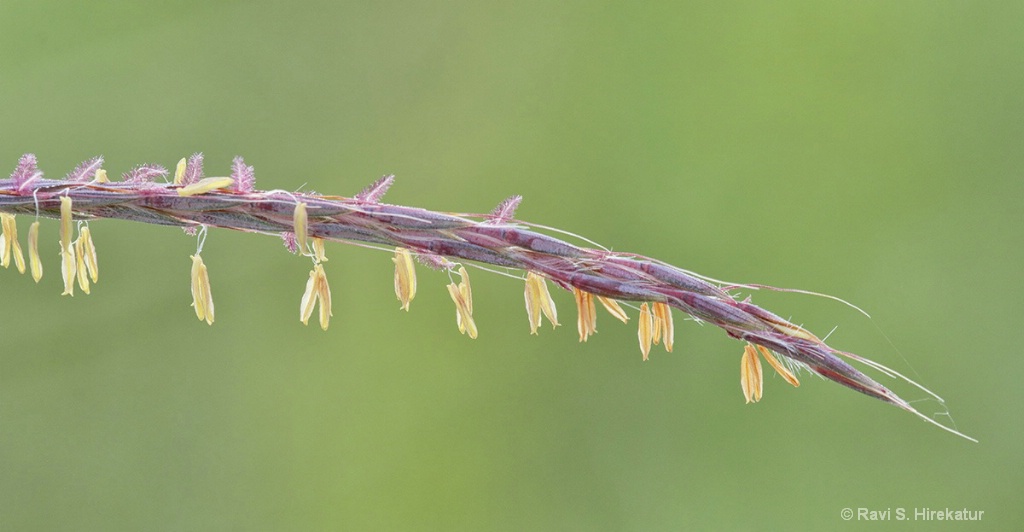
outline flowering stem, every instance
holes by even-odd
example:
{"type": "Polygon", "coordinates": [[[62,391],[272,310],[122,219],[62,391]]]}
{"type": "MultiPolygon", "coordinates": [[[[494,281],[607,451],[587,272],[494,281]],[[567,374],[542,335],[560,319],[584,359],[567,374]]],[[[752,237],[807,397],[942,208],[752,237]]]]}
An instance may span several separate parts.
{"type": "MultiPolygon", "coordinates": [[[[125,181],[109,183],[95,158],[62,180],[44,179],[32,160],[23,158],[11,179],[0,180],[0,209],[2,213],[60,218],[69,201],[73,220],[114,219],[187,228],[212,227],[295,237],[304,244],[308,238],[382,246],[414,254],[422,262],[454,271],[457,265],[448,259],[472,261],[521,270],[551,281],[565,290],[597,297],[620,319],[626,317],[613,301],[632,301],[651,305],[671,306],[696,319],[716,325],[731,336],[758,347],[771,358],[771,351],[818,375],[908,411],[955,434],[963,435],[918,412],[894,393],[842,359],[858,360],[890,376],[914,382],[883,366],[834,348],[802,328],[729,292],[734,288],[754,288],[743,285],[724,288],[700,276],[649,257],[576,245],[542,232],[539,227],[513,218],[519,197],[509,198],[490,215],[446,213],[378,202],[393,180],[387,176],[354,197],[328,196],[295,192],[254,190],[252,183],[252,169],[236,158],[232,178],[202,178],[202,156],[180,162],[173,183],[157,183],[151,179],[167,175],[161,166],[144,165],[125,175],[125,181]]],[[[743,366],[744,391],[759,386],[761,367],[748,349],[743,366]]],[[[459,287],[452,295],[459,309],[460,329],[471,322],[471,298],[456,297],[459,287]]],[[[650,346],[652,314],[643,315],[640,337],[645,359],[650,346]]],[[[658,311],[657,325],[671,333],[671,314],[666,306],[658,311]]],[[[527,308],[531,308],[530,294],[542,292],[528,277],[527,308]]],[[[321,313],[324,329],[330,312],[329,304],[321,313]]],[[[593,310],[582,326],[593,330],[593,310]]],[[[406,283],[412,265],[402,266],[406,283]]],[[[531,324],[539,324],[539,315],[530,315],[531,324]]],[[[208,321],[212,322],[212,299],[209,304],[208,321]]],[[[666,336],[666,348],[671,349],[671,336],[666,336]]],[[[407,311],[410,296],[401,300],[407,311]]],[[[316,266],[322,276],[324,270],[317,259],[316,266]]],[[[459,286],[469,287],[467,276],[459,286]]],[[[941,403],[941,398],[920,387],[941,403]]]]}

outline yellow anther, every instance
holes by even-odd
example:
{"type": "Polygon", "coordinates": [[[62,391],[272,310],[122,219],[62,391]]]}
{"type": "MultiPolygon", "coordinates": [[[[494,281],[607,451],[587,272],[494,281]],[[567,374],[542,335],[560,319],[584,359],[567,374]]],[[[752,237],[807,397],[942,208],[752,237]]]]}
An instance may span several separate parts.
{"type": "Polygon", "coordinates": [[[671,352],[673,348],[674,336],[674,327],[671,309],[667,304],[660,302],[652,303],[653,317],[656,325],[654,330],[656,330],[654,343],[657,344],[659,338],[664,341],[664,346],[667,352],[671,352]]]}
{"type": "Polygon", "coordinates": [[[536,334],[541,324],[541,315],[545,315],[554,327],[558,326],[557,317],[557,311],[554,303],[543,277],[533,272],[528,272],[526,277],[525,290],[524,292],[527,311],[531,329],[531,334],[536,334]]]}
{"type": "Polygon", "coordinates": [[[60,211],[61,215],[60,220],[60,236],[62,249],[67,250],[71,249],[71,236],[73,228],[72,199],[67,196],[62,196],[60,211]]]}
{"type": "Polygon", "coordinates": [[[401,303],[401,308],[408,311],[411,302],[416,294],[417,282],[415,268],[411,253],[408,249],[399,247],[395,249],[395,254],[392,260],[395,265],[394,286],[396,296],[401,303]]]}
{"type": "Polygon", "coordinates": [[[181,185],[183,181],[184,175],[187,168],[187,162],[186,158],[183,158],[177,163],[173,181],[173,185],[181,185]]]}
{"type": "Polygon", "coordinates": [[[464,267],[460,265],[459,272],[461,279],[459,284],[450,283],[447,288],[452,299],[456,306],[456,320],[460,333],[467,334],[473,339],[477,338],[477,328],[474,320],[472,316],[473,312],[472,292],[468,272],[464,267]]]}
{"type": "Polygon", "coordinates": [[[581,290],[573,286],[573,290],[578,312],[578,330],[580,341],[585,343],[591,334],[597,333],[596,324],[596,312],[593,294],[581,290]]]}
{"type": "Polygon", "coordinates": [[[601,296],[597,296],[598,301],[600,301],[606,310],[614,317],[624,323],[628,323],[629,317],[621,307],[616,300],[601,296]]]}
{"type": "Polygon", "coordinates": [[[311,241],[313,251],[313,255],[315,262],[327,262],[328,258],[326,257],[325,244],[323,238],[313,237],[311,241]]]}
{"type": "Polygon", "coordinates": [[[816,343],[821,343],[821,340],[805,329],[787,321],[783,320],[765,319],[769,324],[778,331],[788,336],[799,338],[816,343]]]}
{"type": "Polygon", "coordinates": [[[641,353],[644,361],[648,360],[653,338],[654,321],[647,303],[642,303],[640,307],[640,312],[638,322],[638,336],[641,353]]]}
{"type": "Polygon", "coordinates": [[[74,295],[74,285],[77,273],[77,261],[74,246],[69,245],[66,247],[62,247],[61,254],[61,262],[62,276],[64,284],[64,290],[62,295],[74,295]]]}
{"type": "Polygon", "coordinates": [[[194,183],[182,187],[177,190],[178,195],[182,197],[197,195],[206,193],[214,190],[223,189],[233,185],[234,179],[227,177],[208,177],[200,180],[194,183]]]}
{"type": "Polygon", "coordinates": [[[98,282],[98,266],[96,250],[93,242],[91,238],[91,233],[88,225],[83,225],[80,230],[78,240],[82,242],[81,248],[79,252],[89,275],[93,283],[98,282]]]}
{"type": "Polygon", "coordinates": [[[2,218],[3,232],[2,230],[3,238],[0,238],[3,242],[0,245],[3,249],[3,256],[2,265],[8,268],[12,257],[20,274],[25,272],[25,262],[24,258],[18,237],[16,223],[16,218],[12,215],[4,213],[2,218]]]}
{"type": "Polygon", "coordinates": [[[459,288],[468,310],[468,315],[471,316],[473,312],[473,304],[472,291],[468,272],[464,267],[460,265],[459,273],[461,280],[459,284],[459,288]]]}
{"type": "Polygon", "coordinates": [[[322,329],[326,331],[329,325],[329,320],[332,315],[331,304],[331,295],[325,272],[322,265],[317,262],[311,272],[303,295],[300,304],[300,321],[307,325],[318,300],[320,304],[319,311],[319,320],[322,329]]]}
{"type": "Polygon", "coordinates": [[[744,349],[743,355],[741,359],[741,387],[747,403],[760,401],[762,394],[762,370],[760,360],[754,347],[748,344],[744,349]]]}
{"type": "Polygon", "coordinates": [[[90,294],[90,287],[89,278],[84,258],[83,240],[80,235],[79,237],[74,243],[76,263],[76,276],[79,286],[84,293],[90,294]]]}
{"type": "Polygon", "coordinates": [[[38,283],[43,275],[42,267],[38,249],[38,244],[39,222],[35,221],[30,226],[28,234],[29,258],[30,267],[34,281],[38,283]]]}
{"type": "Polygon", "coordinates": [[[800,384],[796,376],[776,359],[772,352],[763,346],[758,345],[757,349],[769,364],[778,373],[790,384],[795,387],[799,387],[800,384]]]}
{"type": "Polygon", "coordinates": [[[12,247],[8,217],[13,217],[12,215],[5,213],[0,213],[0,265],[5,268],[9,267],[11,258],[11,249],[12,247]]]}
{"type": "Polygon", "coordinates": [[[461,333],[466,334],[473,339],[477,338],[478,331],[473,318],[472,313],[471,299],[467,299],[467,294],[471,294],[464,279],[461,284],[450,283],[447,287],[449,293],[456,307],[456,317],[457,325],[461,333]]]}
{"type": "Polygon", "coordinates": [[[296,204],[293,213],[293,225],[296,242],[300,254],[306,254],[308,251],[307,247],[308,229],[308,224],[307,207],[306,203],[300,202],[296,204]]]}
{"type": "Polygon", "coordinates": [[[198,254],[190,257],[192,259],[191,278],[191,289],[193,300],[193,305],[198,319],[212,325],[214,321],[214,306],[207,268],[198,254]]]}

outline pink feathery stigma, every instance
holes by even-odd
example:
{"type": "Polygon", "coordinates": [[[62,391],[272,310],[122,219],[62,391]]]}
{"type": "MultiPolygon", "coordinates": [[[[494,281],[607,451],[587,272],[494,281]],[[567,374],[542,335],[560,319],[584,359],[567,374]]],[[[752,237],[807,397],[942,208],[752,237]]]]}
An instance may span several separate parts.
{"type": "Polygon", "coordinates": [[[495,223],[504,223],[514,218],[515,212],[518,206],[522,200],[522,196],[518,195],[514,195],[502,201],[489,215],[490,220],[495,223]]]}
{"type": "Polygon", "coordinates": [[[168,175],[168,170],[161,165],[153,164],[142,164],[121,175],[124,181],[130,183],[151,183],[168,175]]]}
{"type": "Polygon", "coordinates": [[[41,178],[44,174],[37,168],[37,160],[35,154],[27,153],[21,156],[17,165],[10,178],[15,190],[20,194],[34,182],[41,178]]]}
{"type": "Polygon", "coordinates": [[[198,152],[189,157],[182,179],[181,184],[186,185],[192,184],[197,182],[204,177],[203,170],[203,154],[198,152]]]}
{"type": "Polygon", "coordinates": [[[233,159],[232,166],[232,172],[231,176],[234,180],[234,190],[241,193],[249,193],[254,191],[255,177],[253,166],[247,166],[242,156],[237,156],[233,159]]]}
{"type": "Polygon", "coordinates": [[[81,163],[65,177],[65,181],[80,182],[86,182],[93,179],[97,171],[101,168],[104,161],[103,156],[96,156],[81,163]]]}
{"type": "Polygon", "coordinates": [[[293,254],[297,253],[299,249],[295,235],[293,232],[281,232],[280,235],[286,248],[293,254]]]}
{"type": "Polygon", "coordinates": [[[368,203],[378,203],[394,182],[394,175],[385,175],[364,189],[353,198],[357,201],[368,203]]]}

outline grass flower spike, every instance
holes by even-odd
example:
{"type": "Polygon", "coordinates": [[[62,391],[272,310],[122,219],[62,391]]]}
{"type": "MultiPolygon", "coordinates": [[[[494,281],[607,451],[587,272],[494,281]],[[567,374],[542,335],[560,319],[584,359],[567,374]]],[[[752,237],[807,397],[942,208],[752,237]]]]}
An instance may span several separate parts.
{"type": "MultiPolygon", "coordinates": [[[[577,308],[579,341],[584,342],[596,332],[595,297],[616,320],[627,321],[634,309],[639,308],[638,339],[645,360],[652,345],[662,344],[668,352],[674,348],[673,308],[695,322],[712,325],[746,344],[741,362],[741,386],[748,403],[760,400],[763,394],[761,356],[790,384],[799,385],[794,373],[803,370],[894,406],[959,436],[971,438],[921,412],[885,385],[867,374],[867,370],[914,388],[942,407],[942,398],[894,370],[853,353],[837,349],[809,331],[752,302],[742,293],[763,289],[808,293],[756,285],[726,284],[644,255],[609,250],[574,234],[514,218],[522,197],[512,195],[487,214],[449,213],[380,202],[394,181],[394,176],[384,176],[352,197],[256,189],[254,170],[239,157],[232,162],[230,177],[204,177],[202,153],[179,160],[170,183],[163,165],[138,164],[115,183],[108,180],[102,157],[89,158],[62,179],[45,179],[33,154],[22,155],[9,179],[0,179],[0,262],[24,268],[14,222],[15,215],[60,219],[60,250],[64,294],[73,295],[75,283],[84,291],[97,280],[96,255],[89,226],[105,218],[178,227],[203,239],[210,227],[281,237],[290,250],[312,258],[314,263],[300,305],[300,321],[307,323],[319,303],[320,326],[326,330],[331,316],[331,295],[323,265],[325,242],[348,243],[393,252],[395,295],[407,311],[418,287],[412,259],[461,279],[446,286],[456,308],[458,330],[472,338],[478,337],[467,265],[477,266],[494,272],[525,272],[525,302],[531,334],[538,333],[543,315],[557,327],[555,303],[546,283],[571,293],[577,308]],[[81,228],[77,239],[71,242],[75,221],[81,228]]],[[[192,260],[191,289],[197,317],[211,325],[215,318],[207,269],[200,257],[202,240],[192,260]]],[[[43,273],[38,249],[39,225],[35,220],[29,230],[29,265],[36,282],[43,273]]]]}

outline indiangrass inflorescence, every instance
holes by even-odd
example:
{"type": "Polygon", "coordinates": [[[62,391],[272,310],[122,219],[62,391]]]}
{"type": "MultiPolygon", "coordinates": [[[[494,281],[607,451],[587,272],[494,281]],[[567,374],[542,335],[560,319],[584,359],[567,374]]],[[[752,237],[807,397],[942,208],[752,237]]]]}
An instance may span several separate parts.
{"type": "MultiPolygon", "coordinates": [[[[125,173],[120,183],[108,180],[101,156],[87,160],[61,180],[44,179],[33,154],[23,155],[10,178],[0,181],[0,265],[6,268],[13,262],[21,274],[26,268],[14,215],[60,219],[60,250],[64,295],[74,295],[75,285],[87,295],[98,280],[97,254],[90,234],[90,221],[105,218],[181,227],[199,239],[191,270],[192,305],[198,319],[212,325],[215,317],[209,274],[200,254],[209,226],[280,236],[289,250],[307,256],[314,264],[300,302],[299,320],[307,324],[317,306],[320,327],[327,331],[331,316],[331,294],[324,265],[326,239],[393,251],[395,295],[407,312],[417,290],[414,259],[429,267],[446,271],[453,280],[447,288],[455,307],[458,331],[475,339],[479,332],[473,317],[473,296],[466,264],[481,263],[523,272],[526,312],[531,334],[538,334],[544,317],[556,328],[559,324],[548,282],[573,293],[577,309],[577,329],[581,343],[597,332],[596,302],[624,324],[631,318],[621,304],[639,304],[638,337],[642,359],[648,360],[653,344],[672,352],[674,340],[673,307],[698,322],[712,323],[746,344],[740,360],[741,388],[747,403],[762,399],[762,358],[792,386],[800,385],[793,370],[805,370],[898,407],[961,437],[977,441],[923,414],[895,394],[842,359],[855,360],[891,378],[903,379],[944,405],[941,398],[900,373],[849,352],[837,350],[802,327],[734,295],[735,290],[771,287],[722,283],[645,256],[583,246],[544,233],[573,234],[514,219],[520,196],[505,199],[491,214],[452,214],[379,202],[394,180],[386,175],[352,198],[254,188],[254,169],[236,156],[229,177],[204,177],[202,153],[180,160],[170,181],[165,167],[144,163],[125,173]]],[[[29,269],[37,283],[44,271],[39,256],[39,223],[36,219],[28,230],[29,269]]]]}

